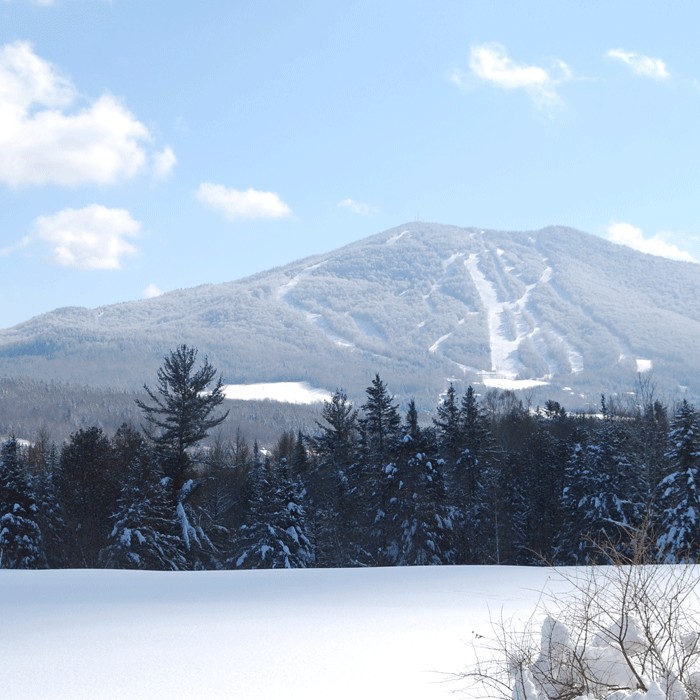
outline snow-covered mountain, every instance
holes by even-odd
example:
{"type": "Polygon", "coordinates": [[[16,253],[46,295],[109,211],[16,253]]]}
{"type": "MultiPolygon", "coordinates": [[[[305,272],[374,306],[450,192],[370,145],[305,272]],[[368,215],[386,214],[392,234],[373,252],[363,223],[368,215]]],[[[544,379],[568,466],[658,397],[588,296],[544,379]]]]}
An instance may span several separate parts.
{"type": "Polygon", "coordinates": [[[570,228],[554,227],[528,232],[504,232],[413,222],[332,251],[230,283],[180,290],[155,298],[92,309],[62,308],[0,332],[0,374],[81,382],[90,385],[132,387],[151,380],[164,355],[179,342],[195,345],[222,371],[227,384],[307,382],[310,387],[330,391],[342,386],[352,396],[360,396],[376,371],[401,398],[413,396],[430,408],[449,381],[465,386],[525,389],[572,404],[598,400],[600,393],[633,391],[638,372],[650,372],[658,389],[671,399],[686,388],[693,397],[700,393],[700,266],[642,254],[570,228]]]}

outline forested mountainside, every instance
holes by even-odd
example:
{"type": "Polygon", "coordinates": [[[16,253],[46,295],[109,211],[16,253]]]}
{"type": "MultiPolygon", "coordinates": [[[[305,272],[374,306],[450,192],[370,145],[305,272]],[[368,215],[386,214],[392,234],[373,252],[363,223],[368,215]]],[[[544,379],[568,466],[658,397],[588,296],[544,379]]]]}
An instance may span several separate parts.
{"type": "MultiPolygon", "coordinates": [[[[144,392],[94,387],[66,383],[0,377],[0,439],[14,436],[23,441],[33,442],[43,437],[60,445],[78,430],[96,426],[108,434],[114,434],[123,423],[140,426],[143,418],[135,402],[145,397],[144,392]]],[[[270,447],[276,443],[282,433],[288,431],[309,430],[320,417],[320,404],[302,405],[266,400],[231,400],[225,401],[230,417],[217,431],[216,438],[226,441],[234,441],[237,434],[243,434],[251,443],[257,440],[261,447],[270,447]]]]}
{"type": "Polygon", "coordinates": [[[462,391],[470,384],[482,393],[489,388],[530,388],[539,402],[549,398],[580,407],[597,402],[600,392],[629,392],[638,371],[652,370],[658,389],[670,398],[700,395],[700,354],[694,351],[700,342],[700,266],[646,255],[569,228],[553,227],[531,232],[504,232],[413,222],[336,250],[237,281],[176,291],[157,298],[95,308],[61,308],[0,332],[0,376],[53,380],[113,388],[135,389],[154,372],[169,349],[182,342],[198,347],[223,373],[227,383],[302,381],[331,392],[341,385],[352,399],[360,399],[369,379],[378,371],[400,396],[415,397],[418,407],[429,411],[451,380],[462,391]]]}
{"type": "Polygon", "coordinates": [[[124,424],[112,436],[95,426],[78,430],[61,447],[44,436],[27,447],[10,438],[0,450],[0,568],[103,567],[177,570],[235,568],[500,563],[518,564],[606,562],[601,546],[613,547],[619,557],[634,556],[640,545],[651,560],[669,562],[700,560],[700,501],[700,416],[686,400],[671,409],[655,398],[653,385],[641,384],[637,402],[625,411],[602,396],[598,416],[571,415],[555,400],[531,411],[511,391],[493,391],[480,400],[469,386],[462,396],[450,385],[430,425],[421,425],[413,401],[403,415],[378,374],[356,408],[340,390],[324,403],[315,431],[285,432],[269,455],[239,435],[235,441],[217,441],[205,450],[199,445],[208,428],[224,421],[223,397],[214,392],[180,391],[172,372],[143,405],[145,432],[124,424]]]}

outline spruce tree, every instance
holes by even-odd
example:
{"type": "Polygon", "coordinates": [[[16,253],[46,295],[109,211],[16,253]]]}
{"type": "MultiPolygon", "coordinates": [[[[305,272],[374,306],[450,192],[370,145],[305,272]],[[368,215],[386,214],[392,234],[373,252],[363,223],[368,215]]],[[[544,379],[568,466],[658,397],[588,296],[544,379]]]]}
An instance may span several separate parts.
{"type": "Polygon", "coordinates": [[[248,499],[245,522],[234,536],[232,547],[233,554],[228,563],[229,568],[255,569],[260,568],[306,568],[315,565],[315,551],[307,521],[305,504],[306,493],[300,481],[291,475],[285,458],[276,463],[269,461],[265,464],[252,466],[246,488],[248,499]]]}
{"type": "Polygon", "coordinates": [[[366,391],[367,398],[362,407],[362,416],[359,421],[365,458],[370,462],[380,466],[386,464],[390,459],[401,437],[401,421],[398,409],[378,373],[366,391]]]}
{"type": "Polygon", "coordinates": [[[612,547],[623,554],[629,546],[629,533],[643,522],[645,504],[637,489],[639,483],[638,472],[630,460],[629,436],[624,422],[608,414],[602,421],[590,422],[583,438],[575,443],[565,470],[565,484],[562,496],[562,509],[565,515],[558,546],[560,563],[582,564],[601,563],[604,549],[612,547]]]}
{"type": "Polygon", "coordinates": [[[700,419],[693,406],[684,400],[678,409],[670,427],[669,438],[669,447],[666,455],[669,465],[669,472],[659,483],[658,523],[659,533],[657,544],[661,557],[668,563],[695,563],[700,560],[700,419]]]}
{"type": "Polygon", "coordinates": [[[348,400],[344,392],[338,389],[329,401],[325,401],[321,412],[322,422],[316,422],[319,432],[309,440],[313,456],[308,467],[306,478],[310,503],[309,515],[316,538],[317,560],[324,566],[342,567],[350,565],[356,558],[352,543],[355,538],[357,520],[360,516],[353,497],[353,479],[359,454],[359,443],[357,419],[359,413],[348,400]]]}
{"type": "Polygon", "coordinates": [[[460,408],[454,387],[451,382],[445,396],[437,408],[437,417],[432,420],[437,430],[437,434],[443,457],[451,467],[456,463],[463,443],[463,429],[460,408]]]}
{"type": "Polygon", "coordinates": [[[27,569],[46,568],[47,564],[40,530],[36,520],[36,505],[31,495],[29,483],[21,463],[17,440],[13,437],[2,444],[0,451],[0,568],[11,569],[27,569]]]}
{"type": "Polygon", "coordinates": [[[173,518],[168,495],[163,483],[163,474],[139,435],[122,426],[115,437],[118,452],[124,450],[120,458],[129,460],[123,473],[120,496],[112,519],[113,526],[105,547],[100,553],[100,564],[108,568],[163,570],[180,570],[188,567],[182,540],[173,518]]]}
{"type": "Polygon", "coordinates": [[[418,427],[415,403],[412,399],[409,405],[403,430],[404,435],[394,461],[386,466],[383,473],[382,502],[382,518],[376,523],[377,555],[379,563],[385,565],[429,565],[451,563],[453,556],[451,548],[453,523],[447,507],[444,481],[432,431],[418,427]]]}

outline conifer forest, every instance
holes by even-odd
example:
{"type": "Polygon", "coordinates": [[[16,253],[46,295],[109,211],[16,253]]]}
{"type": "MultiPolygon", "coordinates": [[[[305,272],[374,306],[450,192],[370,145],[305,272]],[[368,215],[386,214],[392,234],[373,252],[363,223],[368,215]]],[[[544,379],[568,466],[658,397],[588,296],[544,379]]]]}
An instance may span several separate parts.
{"type": "Polygon", "coordinates": [[[284,432],[270,452],[238,435],[234,442],[216,439],[216,429],[226,418],[221,378],[196,349],[181,345],[166,357],[153,386],[146,386],[146,399],[137,403],[144,419],[139,426],[124,424],[111,436],[97,426],[79,430],[60,446],[43,434],[30,444],[12,437],[0,446],[0,568],[113,568],[175,570],[471,564],[564,565],[603,563],[610,547],[625,557],[641,538],[658,563],[697,562],[700,556],[700,415],[687,400],[669,407],[655,397],[652,383],[641,381],[634,405],[623,408],[602,396],[596,415],[573,414],[553,400],[539,407],[527,406],[512,392],[493,390],[479,397],[471,386],[460,396],[451,384],[428,423],[420,419],[413,400],[403,412],[379,375],[369,384],[363,404],[354,406],[340,389],[324,404],[314,431],[284,432]]]}

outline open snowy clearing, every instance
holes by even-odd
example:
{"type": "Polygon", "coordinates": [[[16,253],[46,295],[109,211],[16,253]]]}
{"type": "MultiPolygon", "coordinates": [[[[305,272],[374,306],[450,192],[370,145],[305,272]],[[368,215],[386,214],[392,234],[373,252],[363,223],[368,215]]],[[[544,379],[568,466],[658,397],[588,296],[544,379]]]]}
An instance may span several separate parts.
{"type": "Polygon", "coordinates": [[[270,383],[262,383],[231,385],[226,385],[222,387],[226,399],[249,400],[270,400],[298,404],[305,404],[320,403],[331,398],[331,393],[325,390],[311,387],[307,382],[274,382],[270,383]]]}
{"type": "Polygon", "coordinates": [[[536,606],[542,588],[563,585],[557,573],[545,568],[485,567],[416,567],[412,568],[285,570],[174,573],[113,571],[0,571],[0,697],[17,699],[64,698],[201,698],[312,699],[399,698],[403,700],[453,698],[462,684],[447,679],[469,663],[473,633],[489,635],[489,619],[516,614],[526,618],[536,606]]]}

